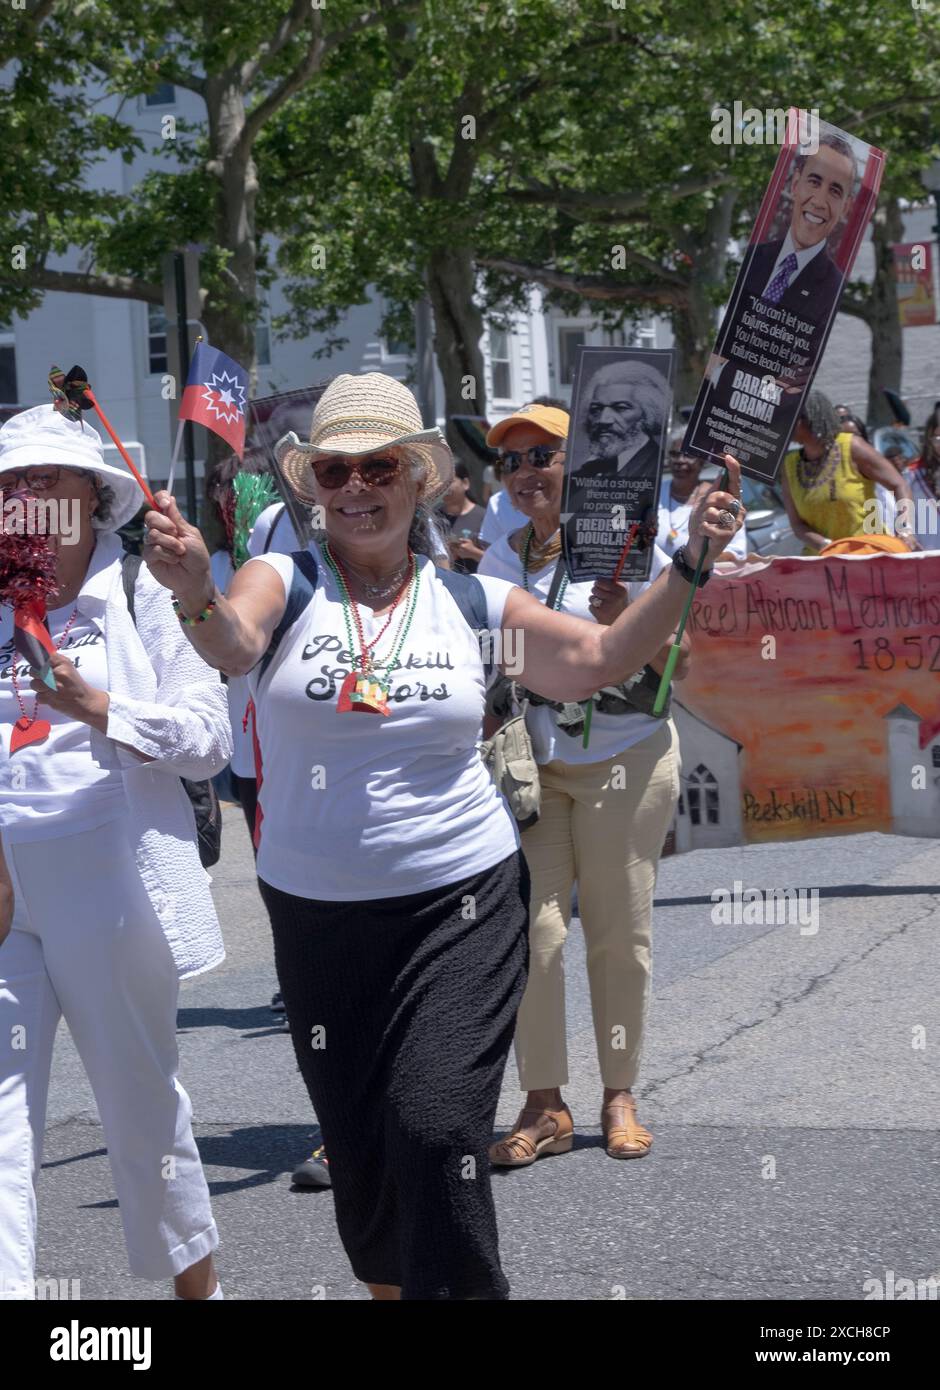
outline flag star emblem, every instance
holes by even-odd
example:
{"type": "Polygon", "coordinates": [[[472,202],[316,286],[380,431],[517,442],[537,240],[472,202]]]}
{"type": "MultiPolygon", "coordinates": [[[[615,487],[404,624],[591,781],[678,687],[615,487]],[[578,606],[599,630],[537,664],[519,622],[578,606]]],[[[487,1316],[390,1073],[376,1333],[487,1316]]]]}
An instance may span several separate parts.
{"type": "Polygon", "coordinates": [[[220,372],[212,372],[209,379],[203,383],[204,388],[202,397],[208,410],[219,419],[229,423],[235,423],[243,416],[245,404],[245,390],[236,376],[228,374],[224,369],[220,372]]]}

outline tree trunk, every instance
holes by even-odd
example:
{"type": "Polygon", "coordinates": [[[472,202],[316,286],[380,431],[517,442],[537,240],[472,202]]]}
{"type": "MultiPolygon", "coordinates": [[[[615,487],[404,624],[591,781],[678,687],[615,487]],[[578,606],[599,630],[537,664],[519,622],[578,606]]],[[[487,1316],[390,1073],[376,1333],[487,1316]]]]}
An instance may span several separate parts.
{"type": "Polygon", "coordinates": [[[436,359],[444,383],[446,431],[452,449],[460,447],[460,439],[449,423],[453,414],[485,415],[486,405],[483,355],[480,344],[484,329],[483,316],[475,300],[475,268],[471,251],[464,247],[436,249],[431,253],[426,272],[426,280],[434,317],[434,344],[436,359]]]}
{"type": "MultiPolygon", "coordinates": [[[[257,315],[256,219],[257,173],[250,149],[244,147],[245,94],[236,75],[231,72],[207,79],[205,96],[209,131],[209,157],[206,170],[215,181],[214,214],[216,244],[231,252],[219,282],[214,285],[204,304],[203,317],[210,342],[236,360],[249,372],[249,394],[254,395],[257,377],[255,330],[257,315]]],[[[213,432],[208,432],[208,453],[203,484],[203,525],[214,533],[218,529],[215,505],[205,500],[218,462],[230,452],[225,442],[213,432]]]]}
{"type": "Polygon", "coordinates": [[[903,339],[899,316],[897,289],[894,267],[893,244],[901,240],[903,233],[902,218],[898,199],[889,199],[876,214],[873,223],[873,239],[875,258],[875,277],[869,294],[869,311],[866,317],[871,333],[871,349],[867,412],[867,423],[873,427],[892,424],[893,414],[883,394],[883,388],[887,387],[900,394],[903,365],[903,339]]]}
{"type": "Polygon", "coordinates": [[[256,227],[257,172],[250,150],[244,148],[245,94],[237,78],[231,73],[207,80],[206,98],[209,132],[209,158],[207,167],[215,182],[214,218],[216,243],[231,252],[219,284],[206,306],[206,322],[214,343],[248,369],[254,391],[256,370],[254,329],[257,316],[256,227]]]}
{"type": "Polygon", "coordinates": [[[674,399],[677,407],[693,404],[699,391],[716,332],[716,301],[724,292],[731,224],[737,193],[733,188],[719,195],[707,214],[705,229],[700,235],[684,229],[677,236],[678,248],[690,261],[688,304],[674,310],[671,316],[677,351],[677,369],[674,399]]]}

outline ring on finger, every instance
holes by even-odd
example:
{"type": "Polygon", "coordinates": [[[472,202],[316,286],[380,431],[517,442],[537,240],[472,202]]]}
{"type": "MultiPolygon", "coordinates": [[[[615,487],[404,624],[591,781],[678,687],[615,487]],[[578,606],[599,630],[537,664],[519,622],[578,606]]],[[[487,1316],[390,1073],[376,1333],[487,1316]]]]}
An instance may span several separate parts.
{"type": "Polygon", "coordinates": [[[735,525],[735,517],[730,510],[723,509],[718,513],[717,523],[722,529],[726,529],[735,525]]]}
{"type": "Polygon", "coordinates": [[[741,502],[737,499],[732,499],[728,502],[726,510],[731,514],[732,518],[736,519],[740,512],[741,508],[741,502]]]}

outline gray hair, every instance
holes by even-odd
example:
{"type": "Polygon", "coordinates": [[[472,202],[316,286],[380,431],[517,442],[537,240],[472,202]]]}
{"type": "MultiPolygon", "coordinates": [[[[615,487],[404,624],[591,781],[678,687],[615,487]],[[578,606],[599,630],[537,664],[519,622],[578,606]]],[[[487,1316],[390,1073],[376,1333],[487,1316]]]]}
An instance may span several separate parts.
{"type": "Polygon", "coordinates": [[[806,424],[811,432],[828,451],[842,427],[834,407],[828,397],[819,390],[809,391],[800,413],[800,417],[806,424]]]}
{"type": "Polygon", "coordinates": [[[111,520],[112,508],[117,497],[114,488],[104,482],[100,476],[92,470],[80,469],[79,474],[91,480],[98,506],[93,516],[93,525],[99,529],[104,528],[111,520]]]}

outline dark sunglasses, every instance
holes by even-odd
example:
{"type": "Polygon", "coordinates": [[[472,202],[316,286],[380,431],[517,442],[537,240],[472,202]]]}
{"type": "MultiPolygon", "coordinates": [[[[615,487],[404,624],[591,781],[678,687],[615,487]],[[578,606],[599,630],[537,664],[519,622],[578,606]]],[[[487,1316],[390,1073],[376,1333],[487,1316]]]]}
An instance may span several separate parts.
{"type": "Polygon", "coordinates": [[[563,452],[555,446],[542,444],[536,445],[525,451],[509,451],[499,454],[499,465],[501,472],[510,475],[514,473],[526,463],[535,468],[542,469],[549,467],[559,454],[563,456],[563,452]]]}
{"type": "Polygon", "coordinates": [[[389,484],[399,475],[403,467],[403,460],[390,457],[370,457],[356,463],[345,459],[317,459],[311,464],[317,481],[321,486],[329,490],[336,490],[346,485],[355,472],[364,485],[381,487],[389,484]]]}

